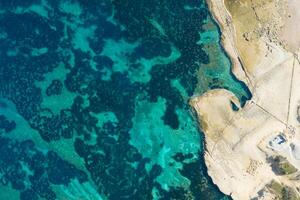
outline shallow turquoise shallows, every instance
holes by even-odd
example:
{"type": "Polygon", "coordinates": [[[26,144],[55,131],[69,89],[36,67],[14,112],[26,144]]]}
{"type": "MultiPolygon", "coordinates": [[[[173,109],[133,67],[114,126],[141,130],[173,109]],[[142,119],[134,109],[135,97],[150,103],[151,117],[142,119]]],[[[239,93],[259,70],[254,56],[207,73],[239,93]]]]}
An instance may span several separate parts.
{"type": "Polygon", "coordinates": [[[45,200],[150,200],[172,200],[223,200],[231,198],[220,192],[209,177],[204,162],[204,140],[193,111],[188,104],[190,98],[215,88],[225,88],[235,93],[243,105],[251,95],[247,87],[233,76],[230,69],[231,63],[220,44],[220,32],[217,25],[212,19],[204,0],[31,0],[18,0],[12,1],[0,0],[0,199],[45,200]]]}

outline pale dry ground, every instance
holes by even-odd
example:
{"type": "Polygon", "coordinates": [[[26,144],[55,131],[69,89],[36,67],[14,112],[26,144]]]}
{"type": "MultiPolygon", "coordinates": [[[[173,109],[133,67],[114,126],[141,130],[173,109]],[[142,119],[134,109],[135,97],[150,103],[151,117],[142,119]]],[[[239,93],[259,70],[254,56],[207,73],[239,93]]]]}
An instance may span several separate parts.
{"type": "Polygon", "coordinates": [[[300,2],[299,0],[288,0],[288,7],[287,12],[288,16],[285,22],[285,26],[283,28],[281,34],[280,32],[280,36],[282,39],[287,45],[290,51],[297,51],[299,47],[300,43],[300,14],[299,10],[300,2]]]}
{"type": "Polygon", "coordinates": [[[209,174],[222,192],[229,194],[236,200],[246,200],[257,197],[264,200],[275,199],[275,195],[264,187],[273,180],[293,188],[299,196],[300,181],[297,176],[299,172],[286,176],[275,175],[267,161],[268,156],[279,155],[284,157],[300,171],[300,121],[296,120],[300,112],[300,66],[299,62],[300,28],[300,12],[295,9],[300,7],[300,1],[296,0],[224,0],[208,0],[211,11],[221,27],[223,44],[233,63],[233,71],[236,76],[247,84],[253,95],[252,99],[242,108],[237,111],[232,111],[231,102],[239,106],[237,98],[230,92],[226,90],[212,90],[199,97],[192,98],[190,103],[197,111],[202,129],[205,134],[207,151],[205,155],[205,160],[209,174]],[[286,143],[278,149],[270,147],[269,141],[281,132],[288,138],[286,143]],[[256,194],[261,190],[265,190],[263,195],[256,194]],[[294,149],[289,145],[294,144],[294,149]]]}

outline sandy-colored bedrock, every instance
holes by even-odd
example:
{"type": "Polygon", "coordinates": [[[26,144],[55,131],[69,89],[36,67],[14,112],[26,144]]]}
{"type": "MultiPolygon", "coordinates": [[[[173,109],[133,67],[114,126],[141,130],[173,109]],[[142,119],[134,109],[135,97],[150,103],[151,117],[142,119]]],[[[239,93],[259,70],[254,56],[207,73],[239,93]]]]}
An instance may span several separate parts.
{"type": "Polygon", "coordinates": [[[234,200],[263,199],[285,199],[286,197],[268,187],[272,181],[281,184],[283,188],[288,188],[292,190],[294,196],[300,197],[300,90],[300,66],[299,62],[300,28],[300,7],[300,0],[231,0],[209,0],[209,6],[222,31],[222,42],[233,63],[233,71],[236,76],[247,84],[253,95],[252,99],[247,102],[245,106],[237,111],[233,111],[232,104],[240,107],[238,100],[231,92],[222,89],[212,90],[199,97],[193,97],[190,102],[197,112],[201,127],[205,135],[206,147],[205,161],[208,168],[208,172],[221,191],[232,196],[234,200]],[[288,164],[299,170],[288,174],[279,174],[271,166],[270,157],[281,156],[288,164]],[[278,142],[278,134],[284,138],[284,142],[278,142]]]}
{"type": "Polygon", "coordinates": [[[300,10],[299,12],[300,5],[300,1],[298,0],[288,0],[287,14],[287,18],[285,19],[285,23],[283,27],[282,31],[280,34],[281,39],[286,43],[287,47],[290,51],[296,51],[299,49],[300,43],[300,10]]]}

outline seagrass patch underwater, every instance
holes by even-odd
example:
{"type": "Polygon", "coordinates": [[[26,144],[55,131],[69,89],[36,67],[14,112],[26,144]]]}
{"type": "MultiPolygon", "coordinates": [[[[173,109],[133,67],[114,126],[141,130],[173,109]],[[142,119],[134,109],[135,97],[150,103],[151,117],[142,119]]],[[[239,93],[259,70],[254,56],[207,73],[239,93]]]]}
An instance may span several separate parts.
{"type": "Polygon", "coordinates": [[[207,200],[230,199],[221,193],[208,176],[203,158],[203,139],[198,129],[198,125],[188,104],[189,98],[213,88],[226,88],[234,92],[242,102],[249,98],[250,94],[243,84],[235,79],[230,71],[230,62],[219,43],[220,35],[219,30],[210,15],[204,0],[13,0],[0,0],[0,199],[21,200],[55,199],[88,200],[108,199],[114,200],[129,199],[146,200],[150,199],[207,200]]]}

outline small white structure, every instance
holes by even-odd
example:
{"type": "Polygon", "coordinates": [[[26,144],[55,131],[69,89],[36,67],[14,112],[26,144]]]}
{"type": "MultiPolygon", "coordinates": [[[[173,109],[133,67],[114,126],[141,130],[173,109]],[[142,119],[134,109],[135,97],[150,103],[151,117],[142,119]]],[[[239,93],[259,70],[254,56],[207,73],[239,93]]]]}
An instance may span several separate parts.
{"type": "Polygon", "coordinates": [[[285,143],[286,145],[287,140],[283,133],[281,133],[279,134],[270,141],[269,144],[272,149],[277,150],[277,151],[282,149],[284,145],[285,143]]]}

